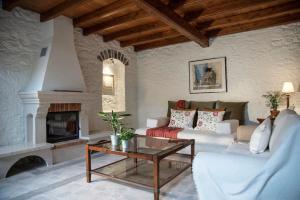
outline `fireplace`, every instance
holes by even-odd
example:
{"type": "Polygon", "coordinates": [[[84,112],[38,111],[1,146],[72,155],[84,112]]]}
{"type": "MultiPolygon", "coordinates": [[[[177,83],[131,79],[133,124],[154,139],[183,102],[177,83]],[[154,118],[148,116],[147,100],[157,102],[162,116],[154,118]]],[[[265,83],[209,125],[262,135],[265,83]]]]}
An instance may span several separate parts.
{"type": "Polygon", "coordinates": [[[75,111],[71,111],[73,112],[52,112],[48,113],[46,120],[47,134],[47,142],[49,143],[53,143],[70,140],[79,138],[79,112],[75,111]]]}

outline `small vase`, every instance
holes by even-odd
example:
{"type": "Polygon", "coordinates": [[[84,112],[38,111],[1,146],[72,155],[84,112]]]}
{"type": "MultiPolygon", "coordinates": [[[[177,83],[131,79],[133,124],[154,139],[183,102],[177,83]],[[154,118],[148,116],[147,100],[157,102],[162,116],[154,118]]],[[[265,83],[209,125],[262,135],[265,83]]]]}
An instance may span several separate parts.
{"type": "Polygon", "coordinates": [[[280,111],[278,110],[274,110],[276,109],[270,111],[271,115],[271,118],[274,119],[276,118],[280,111]]]}
{"type": "Polygon", "coordinates": [[[123,151],[127,151],[129,147],[129,141],[127,140],[122,140],[122,149],[123,151]]]}
{"type": "Polygon", "coordinates": [[[114,146],[118,146],[119,142],[119,138],[118,135],[111,135],[111,145],[114,146]]]}

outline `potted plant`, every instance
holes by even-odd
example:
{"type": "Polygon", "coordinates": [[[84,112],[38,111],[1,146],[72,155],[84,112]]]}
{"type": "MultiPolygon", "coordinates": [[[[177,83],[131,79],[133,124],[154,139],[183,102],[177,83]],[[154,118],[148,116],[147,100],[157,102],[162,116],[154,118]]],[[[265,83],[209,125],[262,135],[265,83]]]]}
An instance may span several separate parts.
{"type": "Polygon", "coordinates": [[[283,94],[279,91],[271,91],[261,96],[265,98],[266,98],[266,106],[271,108],[271,118],[275,118],[279,113],[278,109],[277,111],[278,106],[282,103],[283,99],[283,94]]]}
{"type": "Polygon", "coordinates": [[[116,146],[119,144],[118,135],[120,133],[122,125],[123,125],[122,120],[124,117],[129,116],[131,115],[129,114],[119,114],[115,112],[112,111],[111,113],[99,112],[98,114],[105,122],[109,123],[113,131],[113,133],[111,136],[111,140],[112,146],[116,146]]]}
{"type": "Polygon", "coordinates": [[[124,128],[122,126],[120,134],[120,138],[122,145],[123,152],[124,151],[126,151],[129,147],[129,140],[134,137],[134,134],[132,129],[124,128]]]}

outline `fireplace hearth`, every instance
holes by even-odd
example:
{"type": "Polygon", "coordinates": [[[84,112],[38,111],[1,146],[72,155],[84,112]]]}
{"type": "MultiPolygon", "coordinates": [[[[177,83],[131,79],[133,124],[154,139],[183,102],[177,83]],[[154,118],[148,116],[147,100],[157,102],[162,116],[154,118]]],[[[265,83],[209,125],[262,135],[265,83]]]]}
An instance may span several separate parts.
{"type": "Polygon", "coordinates": [[[79,112],[77,111],[69,111],[67,112],[50,112],[47,114],[46,123],[47,138],[46,138],[48,143],[55,143],[69,140],[78,139],[79,137],[79,112]]]}

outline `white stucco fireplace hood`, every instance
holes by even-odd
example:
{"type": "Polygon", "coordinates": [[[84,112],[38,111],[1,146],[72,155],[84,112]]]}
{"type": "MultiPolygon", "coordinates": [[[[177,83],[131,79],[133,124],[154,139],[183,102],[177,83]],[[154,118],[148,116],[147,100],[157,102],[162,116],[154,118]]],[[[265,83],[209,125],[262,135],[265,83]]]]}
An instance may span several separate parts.
{"type": "Polygon", "coordinates": [[[32,76],[29,82],[19,94],[19,95],[23,102],[24,110],[25,142],[35,144],[46,143],[46,118],[50,104],[57,103],[81,103],[81,109],[79,118],[80,128],[79,136],[85,136],[89,133],[88,120],[88,115],[89,103],[100,98],[92,94],[86,92],[84,81],[79,62],[77,56],[74,43],[74,37],[72,20],[63,16],[61,16],[42,24],[42,36],[40,56],[33,70],[32,76]]]}

